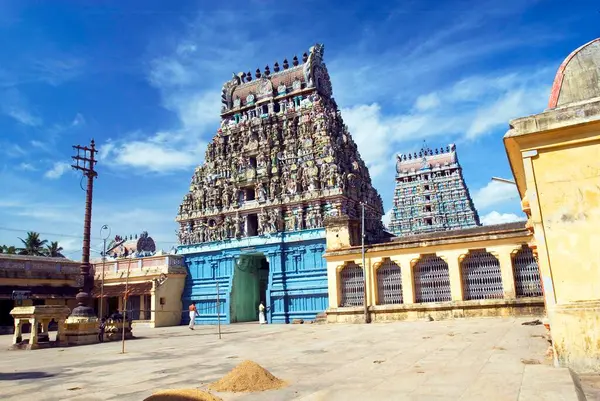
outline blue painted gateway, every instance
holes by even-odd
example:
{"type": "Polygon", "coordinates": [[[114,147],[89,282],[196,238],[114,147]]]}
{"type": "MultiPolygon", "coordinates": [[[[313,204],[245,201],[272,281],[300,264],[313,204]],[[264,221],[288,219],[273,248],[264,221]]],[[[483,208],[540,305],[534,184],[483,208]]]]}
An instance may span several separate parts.
{"type": "MultiPolygon", "coordinates": [[[[218,319],[217,310],[217,283],[221,323],[232,323],[258,320],[258,306],[261,301],[267,308],[267,322],[272,323],[288,323],[295,319],[313,320],[319,312],[323,312],[328,307],[328,293],[326,264],[323,254],[325,250],[325,231],[321,228],[240,239],[235,239],[183,246],[179,246],[179,253],[184,254],[188,272],[183,298],[185,311],[191,302],[195,301],[200,316],[195,321],[199,324],[216,324],[218,319]]],[[[188,315],[184,314],[184,324],[189,322],[188,315]]]]}

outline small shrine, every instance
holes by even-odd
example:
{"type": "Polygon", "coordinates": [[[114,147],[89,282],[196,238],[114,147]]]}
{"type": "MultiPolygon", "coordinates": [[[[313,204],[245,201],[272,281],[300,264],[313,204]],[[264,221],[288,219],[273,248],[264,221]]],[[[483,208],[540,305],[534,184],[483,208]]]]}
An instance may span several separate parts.
{"type": "Polygon", "coordinates": [[[10,313],[14,319],[14,326],[13,347],[23,349],[34,349],[62,345],[66,345],[65,336],[65,321],[70,313],[70,309],[65,306],[43,305],[37,306],[19,306],[12,309],[10,313]],[[50,341],[48,328],[53,319],[57,324],[57,332],[55,341],[50,341]],[[22,331],[23,325],[28,323],[31,324],[31,330],[29,340],[26,342],[22,340],[22,331]]]}

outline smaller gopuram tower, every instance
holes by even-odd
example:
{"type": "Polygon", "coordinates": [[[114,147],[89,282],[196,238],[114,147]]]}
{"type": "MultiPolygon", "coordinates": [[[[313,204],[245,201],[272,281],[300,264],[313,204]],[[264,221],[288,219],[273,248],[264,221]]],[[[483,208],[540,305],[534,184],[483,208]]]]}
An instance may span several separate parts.
{"type": "Polygon", "coordinates": [[[459,163],[455,145],[451,144],[445,148],[433,149],[423,147],[419,153],[407,154],[401,154],[397,156],[397,169],[393,211],[392,217],[389,229],[395,236],[403,236],[440,231],[468,228],[480,225],[478,213],[475,208],[462,174],[462,169],[459,163]]]}

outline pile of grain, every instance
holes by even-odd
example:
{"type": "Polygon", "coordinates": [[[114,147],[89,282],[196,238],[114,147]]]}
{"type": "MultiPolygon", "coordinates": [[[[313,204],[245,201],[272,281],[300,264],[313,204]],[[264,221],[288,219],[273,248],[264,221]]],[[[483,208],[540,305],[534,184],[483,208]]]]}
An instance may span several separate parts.
{"type": "Polygon", "coordinates": [[[149,397],[148,397],[143,401],[222,401],[222,399],[215,396],[211,394],[198,389],[173,389],[171,390],[162,390],[153,394],[149,397]]]}
{"type": "Polygon", "coordinates": [[[268,371],[252,361],[244,361],[237,366],[221,379],[211,384],[209,387],[212,390],[223,392],[251,392],[262,391],[281,388],[287,386],[286,382],[281,380],[274,376],[268,371]]]}

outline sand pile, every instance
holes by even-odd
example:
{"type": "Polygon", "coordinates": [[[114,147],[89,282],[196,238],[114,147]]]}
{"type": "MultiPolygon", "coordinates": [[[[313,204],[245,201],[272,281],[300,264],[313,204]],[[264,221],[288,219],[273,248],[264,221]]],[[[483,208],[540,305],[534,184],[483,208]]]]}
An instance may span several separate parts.
{"type": "Polygon", "coordinates": [[[209,389],[221,392],[255,392],[281,388],[287,386],[286,382],[275,377],[271,373],[254,362],[250,361],[244,361],[237,366],[221,379],[209,385],[209,389]]]}
{"type": "Polygon", "coordinates": [[[215,396],[211,394],[198,389],[172,389],[170,390],[162,390],[153,394],[149,397],[148,397],[143,401],[222,401],[222,399],[215,396]]]}

